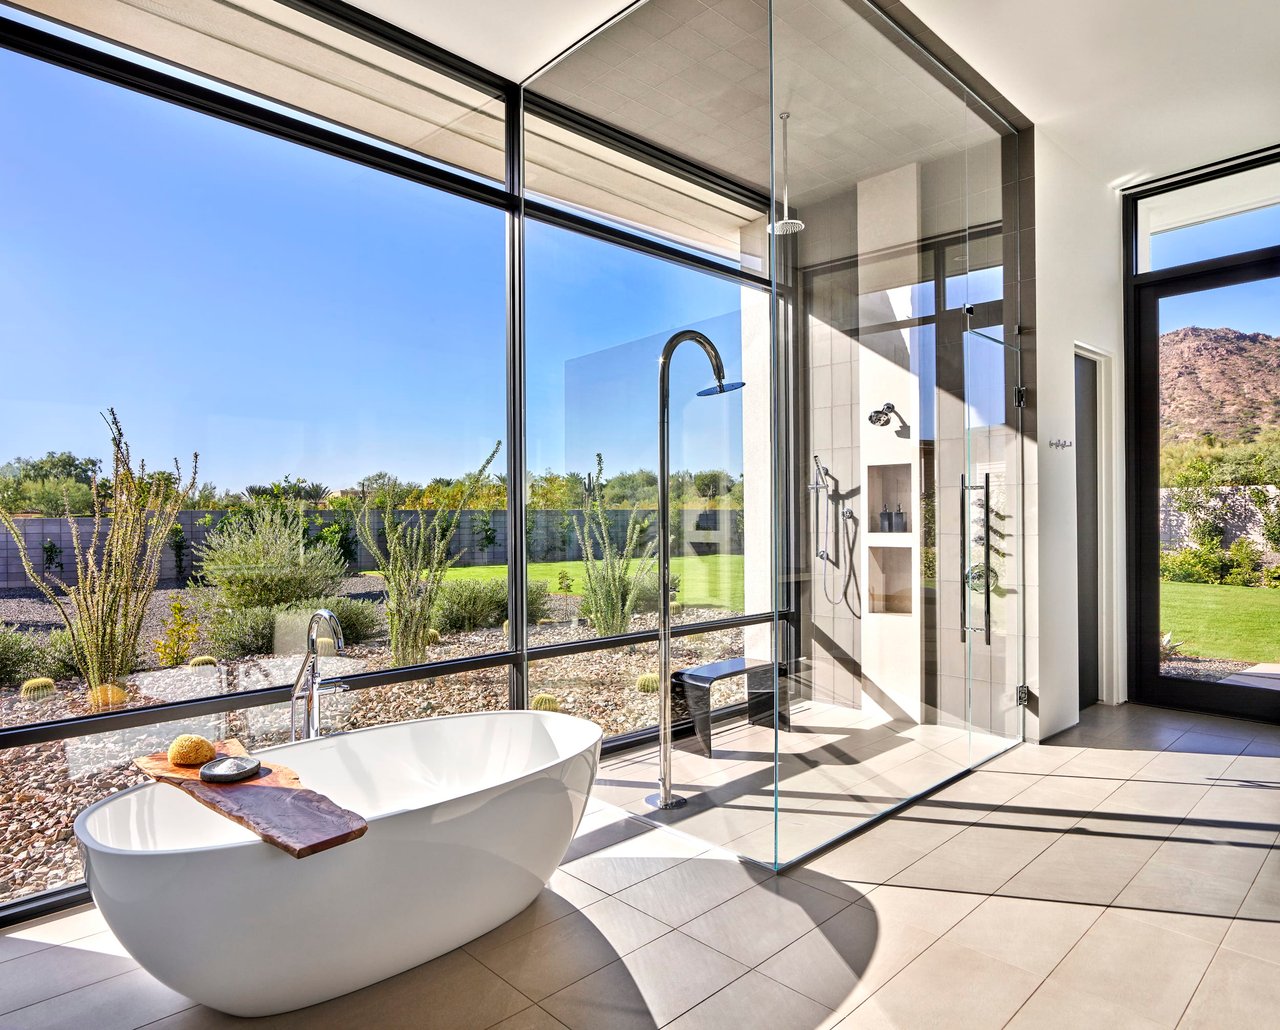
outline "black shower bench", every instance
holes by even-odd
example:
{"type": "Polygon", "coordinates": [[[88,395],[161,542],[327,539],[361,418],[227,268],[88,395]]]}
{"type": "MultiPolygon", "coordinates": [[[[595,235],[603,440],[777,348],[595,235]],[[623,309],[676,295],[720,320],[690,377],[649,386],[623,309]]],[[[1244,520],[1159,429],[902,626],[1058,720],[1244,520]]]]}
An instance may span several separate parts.
{"type": "Polygon", "coordinates": [[[754,725],[773,726],[776,706],[779,729],[790,730],[789,703],[785,689],[780,692],[780,704],[775,704],[775,679],[771,662],[733,658],[675,672],[671,678],[673,719],[681,719],[686,712],[693,723],[696,735],[706,756],[712,756],[710,687],[720,680],[745,675],[747,679],[747,720],[754,725]]]}

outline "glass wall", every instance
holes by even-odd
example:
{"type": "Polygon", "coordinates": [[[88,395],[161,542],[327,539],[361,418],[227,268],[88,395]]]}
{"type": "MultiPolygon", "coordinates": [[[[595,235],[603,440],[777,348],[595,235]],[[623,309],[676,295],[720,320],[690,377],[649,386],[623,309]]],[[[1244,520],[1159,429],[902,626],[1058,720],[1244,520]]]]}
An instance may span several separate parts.
{"type": "Polygon", "coordinates": [[[62,66],[27,56],[16,34],[0,53],[0,81],[25,103],[0,108],[6,223],[24,260],[0,280],[6,355],[0,402],[0,757],[18,782],[54,784],[20,796],[51,814],[33,834],[6,838],[4,902],[78,879],[70,822],[79,807],[129,782],[128,758],[176,733],[172,704],[201,699],[200,731],[261,747],[282,741],[308,613],[321,605],[338,613],[347,646],[321,640],[321,675],[350,689],[324,698],[324,732],[531,702],[598,721],[619,750],[599,796],[767,864],[785,863],[1006,746],[1021,731],[1012,691],[1021,678],[1017,348],[1004,298],[1010,221],[1002,206],[1004,130],[856,6],[827,2],[728,5],[709,22],[700,6],[649,3],[575,50],[529,86],[522,146],[505,149],[504,84],[458,61],[443,69],[271,3],[39,3],[36,9],[116,44],[14,12],[11,21],[61,53],[62,66]],[[659,532],[672,541],[674,669],[718,668],[676,689],[678,791],[700,801],[669,813],[653,812],[659,532]],[[109,547],[140,523],[118,618],[138,631],[106,655],[86,646],[92,615],[73,606],[94,555],[95,511],[109,547]],[[715,379],[700,348],[683,346],[671,359],[670,480],[658,482],[658,358],[673,333],[692,328],[712,339],[738,392],[698,397],[715,379]],[[801,231],[777,233],[783,191],[801,231]],[[790,115],[786,179],[779,147],[782,112],[790,115]],[[656,524],[659,486],[672,498],[668,525],[656,524]]]}
{"type": "MultiPolygon", "coordinates": [[[[350,677],[507,651],[507,216],[501,204],[485,204],[4,49],[0,50],[0,82],[23,103],[0,105],[0,131],[8,141],[1,178],[11,262],[0,282],[5,358],[0,390],[0,658],[0,727],[17,740],[35,724],[61,726],[70,739],[0,751],[16,782],[38,782],[68,756],[102,744],[122,769],[167,728],[80,735],[128,712],[202,699],[274,688],[286,695],[302,661],[307,616],[321,606],[339,615],[346,647],[321,640],[321,676],[350,677]],[[123,627],[109,648],[98,644],[104,624],[123,627]],[[130,523],[147,529],[130,543],[130,523]]],[[[326,706],[326,725],[346,729],[387,721],[507,706],[509,670],[505,667],[342,695],[326,706]]],[[[54,886],[79,873],[68,828],[78,806],[124,781],[72,772],[49,774],[50,789],[18,790],[19,808],[39,805],[51,821],[26,850],[40,853],[40,874],[14,869],[0,902],[54,886]]],[[[207,717],[220,734],[228,730],[227,716],[207,717]]],[[[280,741],[247,728],[260,745],[280,741]]]]}
{"type": "Polygon", "coordinates": [[[791,585],[788,628],[796,645],[779,688],[789,695],[789,720],[778,719],[777,841],[754,841],[784,864],[1010,746],[1022,736],[1015,691],[1021,675],[1018,353],[1005,331],[1005,247],[1016,224],[1003,208],[1003,158],[1011,132],[903,39],[894,39],[879,12],[862,2],[774,2],[775,212],[774,258],[783,308],[777,345],[799,382],[794,452],[777,490],[798,506],[778,580],[791,585]]]}

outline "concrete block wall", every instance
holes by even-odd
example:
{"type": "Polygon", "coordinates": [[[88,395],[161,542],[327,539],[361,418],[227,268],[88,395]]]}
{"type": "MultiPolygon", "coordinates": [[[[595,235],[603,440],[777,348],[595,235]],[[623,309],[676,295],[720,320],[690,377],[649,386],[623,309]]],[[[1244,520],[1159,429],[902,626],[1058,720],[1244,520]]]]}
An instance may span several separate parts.
{"type": "MultiPolygon", "coordinates": [[[[451,553],[460,554],[459,566],[502,565],[508,562],[507,512],[464,511],[451,544],[451,553]],[[494,539],[487,547],[482,546],[487,515],[494,539]]],[[[722,511],[712,520],[705,511],[683,510],[685,546],[674,553],[691,553],[696,549],[709,553],[743,554],[743,522],[740,511],[722,511]]],[[[582,555],[572,525],[566,518],[581,521],[582,512],[537,510],[530,512],[529,553],[531,561],[579,560],[582,555]]],[[[44,571],[44,543],[50,540],[59,550],[63,569],[49,569],[71,582],[74,578],[73,528],[65,518],[19,518],[18,526],[37,573],[44,571]]],[[[192,575],[195,548],[203,543],[226,513],[219,511],[182,511],[178,516],[187,544],[183,574],[180,578],[175,553],[169,545],[164,548],[159,582],[172,586],[192,575]]],[[[7,530],[0,528],[0,589],[27,588],[31,585],[22,565],[18,544],[7,530]]],[[[611,538],[616,547],[624,545],[629,512],[612,512],[611,538]]],[[[363,544],[357,543],[357,556],[351,571],[362,572],[376,569],[376,561],[363,544]]],[[[75,523],[85,546],[93,536],[93,517],[78,517],[75,523]]],[[[339,513],[326,510],[307,513],[329,523],[335,520],[339,513]]],[[[656,523],[656,510],[640,510],[639,517],[656,523]]],[[[399,513],[404,517],[415,517],[420,513],[412,511],[399,513]]],[[[109,517],[103,523],[104,536],[110,524],[109,517]]]]}

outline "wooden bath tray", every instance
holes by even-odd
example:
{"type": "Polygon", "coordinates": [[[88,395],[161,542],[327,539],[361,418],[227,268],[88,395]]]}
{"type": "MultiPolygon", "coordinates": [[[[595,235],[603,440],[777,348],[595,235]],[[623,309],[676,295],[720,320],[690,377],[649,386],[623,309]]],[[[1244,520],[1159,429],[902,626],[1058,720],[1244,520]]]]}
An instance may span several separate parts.
{"type": "MultiPolygon", "coordinates": [[[[297,858],[307,857],[361,837],[367,830],[367,822],[356,813],[339,806],[325,796],[304,787],[293,770],[266,755],[256,778],[233,783],[208,783],[200,780],[199,767],[175,767],[168,760],[166,751],[135,759],[135,765],[156,781],[177,787],[205,806],[250,829],[267,842],[297,858]]],[[[248,755],[247,750],[234,738],[214,743],[218,757],[248,755]]]]}

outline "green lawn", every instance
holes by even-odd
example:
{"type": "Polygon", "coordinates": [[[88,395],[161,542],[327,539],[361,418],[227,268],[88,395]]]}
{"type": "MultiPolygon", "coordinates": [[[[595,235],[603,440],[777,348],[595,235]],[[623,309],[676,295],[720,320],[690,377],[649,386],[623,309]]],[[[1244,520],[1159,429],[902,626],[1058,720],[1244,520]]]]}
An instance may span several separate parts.
{"type": "Polygon", "coordinates": [[[1169,582],[1160,582],[1161,632],[1172,632],[1174,641],[1183,641],[1182,652],[1186,655],[1260,663],[1280,662],[1280,589],[1169,582]]]}
{"type": "MultiPolygon", "coordinates": [[[[743,559],[741,555],[680,556],[672,559],[672,573],[680,577],[679,601],[686,605],[724,608],[734,612],[742,612],[744,603],[743,559]]],[[[560,592],[558,583],[560,571],[566,571],[572,580],[571,594],[581,596],[584,576],[582,561],[530,563],[529,579],[549,582],[552,592],[560,592]]],[[[507,565],[490,565],[469,567],[453,567],[446,578],[507,579],[507,565]]]]}

